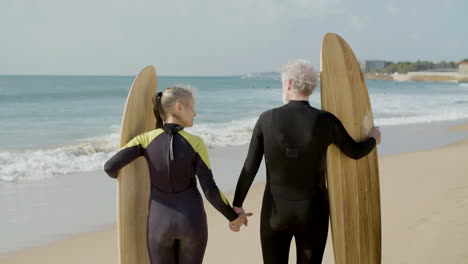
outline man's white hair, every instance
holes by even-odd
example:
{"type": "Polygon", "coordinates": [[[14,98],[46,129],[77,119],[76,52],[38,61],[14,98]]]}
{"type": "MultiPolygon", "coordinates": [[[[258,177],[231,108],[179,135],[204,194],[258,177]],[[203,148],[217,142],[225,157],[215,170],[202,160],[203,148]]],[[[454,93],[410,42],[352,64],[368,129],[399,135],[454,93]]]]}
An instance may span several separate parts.
{"type": "Polygon", "coordinates": [[[283,68],[282,72],[282,76],[283,80],[287,80],[291,81],[291,87],[294,92],[298,92],[306,96],[310,96],[317,86],[318,78],[317,74],[315,70],[308,61],[300,59],[289,63],[283,68]]]}

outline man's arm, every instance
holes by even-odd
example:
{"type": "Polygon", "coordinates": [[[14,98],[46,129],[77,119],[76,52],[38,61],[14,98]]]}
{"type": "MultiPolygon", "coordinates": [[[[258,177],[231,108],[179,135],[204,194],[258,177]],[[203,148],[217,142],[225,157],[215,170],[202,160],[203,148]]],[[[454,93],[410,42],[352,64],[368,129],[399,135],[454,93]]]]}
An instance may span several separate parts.
{"type": "Polygon", "coordinates": [[[264,152],[263,137],[261,126],[263,113],[258,120],[253,131],[252,137],[250,143],[248,154],[243,167],[239,178],[237,183],[234,200],[233,202],[233,206],[238,207],[242,207],[243,203],[257,173],[263,157],[264,152]]]}
{"type": "Polygon", "coordinates": [[[339,147],[344,154],[353,159],[359,159],[366,156],[373,150],[377,143],[374,137],[370,137],[365,140],[360,142],[356,142],[348,133],[339,119],[334,115],[330,113],[326,113],[326,115],[332,137],[331,142],[339,147]]]}

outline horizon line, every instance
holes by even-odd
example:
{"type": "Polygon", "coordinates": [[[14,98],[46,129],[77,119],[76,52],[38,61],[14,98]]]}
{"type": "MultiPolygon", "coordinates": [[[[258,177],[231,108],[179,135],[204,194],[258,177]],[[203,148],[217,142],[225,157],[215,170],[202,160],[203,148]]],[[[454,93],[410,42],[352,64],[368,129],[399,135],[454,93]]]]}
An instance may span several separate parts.
{"type": "MultiPolygon", "coordinates": [[[[93,74],[0,74],[0,77],[134,77],[138,75],[139,74],[131,75],[119,75],[105,74],[101,75],[93,74]]],[[[157,77],[236,77],[245,75],[250,73],[244,73],[244,74],[222,75],[157,75],[157,77]]]]}

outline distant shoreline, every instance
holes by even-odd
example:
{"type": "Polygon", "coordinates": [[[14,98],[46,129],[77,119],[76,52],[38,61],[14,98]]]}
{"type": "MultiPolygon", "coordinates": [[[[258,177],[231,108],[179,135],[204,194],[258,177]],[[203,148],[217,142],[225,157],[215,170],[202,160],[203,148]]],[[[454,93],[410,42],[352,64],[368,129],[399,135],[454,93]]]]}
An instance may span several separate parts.
{"type": "Polygon", "coordinates": [[[367,80],[381,80],[390,81],[394,81],[394,79],[392,75],[388,74],[378,74],[364,73],[366,81],[367,80]]]}
{"type": "Polygon", "coordinates": [[[462,76],[458,74],[453,72],[441,73],[419,72],[410,72],[406,74],[393,74],[371,73],[364,73],[366,80],[376,80],[393,81],[416,82],[460,82],[460,83],[464,82],[468,82],[468,76],[462,76]]]}

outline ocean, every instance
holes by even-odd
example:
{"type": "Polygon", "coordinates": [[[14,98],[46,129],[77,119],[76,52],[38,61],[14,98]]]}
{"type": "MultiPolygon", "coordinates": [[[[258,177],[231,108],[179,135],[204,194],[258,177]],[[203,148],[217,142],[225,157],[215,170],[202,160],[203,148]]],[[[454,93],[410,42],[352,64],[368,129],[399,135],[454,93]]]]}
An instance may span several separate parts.
{"type": "MultiPolygon", "coordinates": [[[[0,181],[20,184],[25,181],[33,181],[62,176],[73,173],[91,171],[101,169],[105,160],[118,150],[120,122],[126,98],[134,77],[96,76],[0,76],[0,181]]],[[[281,83],[279,77],[240,76],[224,77],[163,77],[158,77],[158,90],[177,84],[190,85],[195,91],[195,107],[197,114],[193,127],[186,130],[202,137],[209,147],[241,145],[249,142],[252,130],[258,117],[263,111],[282,105],[281,96],[281,83]]],[[[456,83],[433,83],[378,81],[367,81],[376,125],[389,126],[429,123],[468,118],[468,85],[456,83]]],[[[310,101],[313,106],[320,107],[319,88],[312,96],[310,101]]]]}

